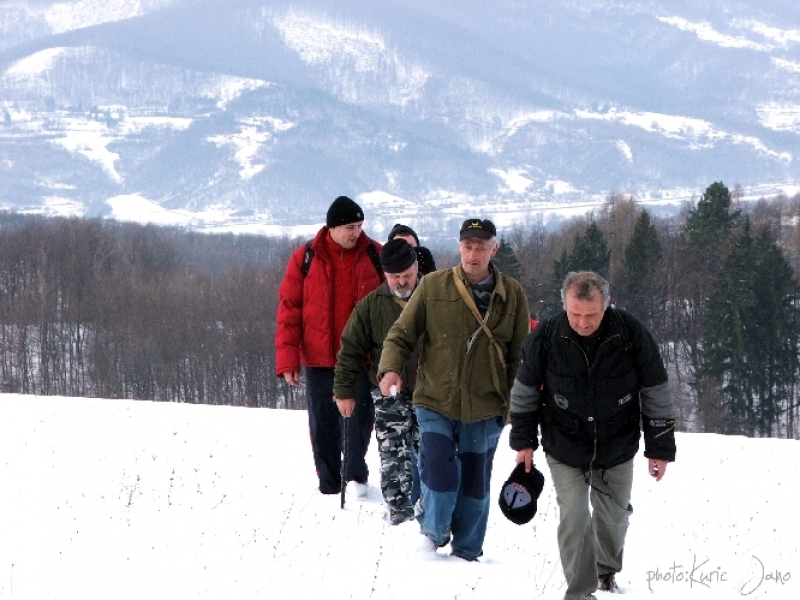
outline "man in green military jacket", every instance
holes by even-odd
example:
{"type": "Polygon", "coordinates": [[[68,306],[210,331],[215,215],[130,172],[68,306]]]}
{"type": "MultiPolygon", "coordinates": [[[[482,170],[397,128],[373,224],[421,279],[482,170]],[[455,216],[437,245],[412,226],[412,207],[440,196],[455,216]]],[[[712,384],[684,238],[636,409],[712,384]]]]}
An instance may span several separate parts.
{"type": "Polygon", "coordinates": [[[490,503],[490,478],[495,450],[509,411],[509,394],[518,366],[521,348],[530,328],[527,299],[519,283],[498,270],[491,262],[499,246],[494,225],[490,220],[468,219],[462,225],[459,238],[460,264],[452,269],[440,270],[425,276],[403,312],[390,330],[385,341],[378,371],[381,391],[385,394],[393,387],[403,390],[403,366],[417,346],[421,347],[413,404],[421,435],[419,461],[421,497],[417,505],[423,548],[433,551],[450,543],[452,555],[472,562],[482,556],[490,503]]]}
{"type": "Polygon", "coordinates": [[[418,434],[411,404],[411,394],[416,368],[416,354],[404,364],[403,375],[408,384],[403,392],[380,394],[375,376],[384,339],[419,283],[417,253],[406,240],[397,237],[383,246],[380,259],[386,280],[356,305],[343,331],[340,349],[334,371],[334,398],[343,417],[350,417],[355,407],[355,391],[359,375],[368,357],[371,362],[370,375],[376,387],[373,392],[375,407],[375,430],[381,462],[381,490],[387,506],[386,520],[394,526],[414,518],[413,504],[419,493],[414,447],[418,434]]]}

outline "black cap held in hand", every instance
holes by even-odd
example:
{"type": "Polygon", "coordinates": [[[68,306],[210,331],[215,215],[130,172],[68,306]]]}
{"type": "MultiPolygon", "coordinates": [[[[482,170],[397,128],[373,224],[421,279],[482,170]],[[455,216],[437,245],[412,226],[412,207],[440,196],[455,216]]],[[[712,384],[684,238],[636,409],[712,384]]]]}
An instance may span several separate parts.
{"type": "Polygon", "coordinates": [[[338,196],[330,206],[327,212],[326,221],[327,227],[331,228],[357,222],[364,221],[364,215],[360,206],[347,196],[338,196]]]}
{"type": "Polygon", "coordinates": [[[526,473],[524,463],[519,463],[512,472],[509,478],[502,486],[499,498],[499,503],[502,513],[512,522],[519,525],[528,523],[537,512],[537,501],[543,489],[545,478],[533,465],[530,473],[526,473]]]}
{"type": "Polygon", "coordinates": [[[396,238],[389,241],[382,247],[380,259],[384,272],[393,274],[402,272],[410,268],[413,264],[417,262],[417,255],[413,247],[404,239],[400,238],[396,238]]]}

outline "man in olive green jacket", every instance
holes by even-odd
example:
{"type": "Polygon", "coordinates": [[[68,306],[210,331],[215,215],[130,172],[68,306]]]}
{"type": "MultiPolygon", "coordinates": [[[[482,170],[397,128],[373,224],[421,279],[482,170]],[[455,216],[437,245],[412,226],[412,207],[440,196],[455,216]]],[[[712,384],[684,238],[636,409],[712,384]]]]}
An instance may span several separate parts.
{"type": "Polygon", "coordinates": [[[421,436],[419,462],[422,494],[417,506],[424,548],[434,551],[450,542],[452,555],[472,562],[482,555],[490,502],[489,495],[491,470],[498,439],[507,419],[509,394],[517,370],[521,348],[530,328],[527,298],[518,282],[502,273],[490,262],[499,247],[494,224],[490,220],[469,219],[462,224],[459,244],[460,264],[452,269],[440,270],[425,276],[403,312],[390,330],[385,341],[378,371],[381,390],[385,395],[393,386],[402,391],[404,382],[401,375],[404,364],[419,342],[421,350],[413,401],[421,436]]]}
{"type": "Polygon", "coordinates": [[[342,333],[340,349],[334,371],[334,399],[343,417],[348,418],[355,408],[355,393],[360,374],[368,357],[371,363],[370,376],[375,387],[372,394],[375,406],[375,431],[381,462],[381,488],[387,508],[386,519],[393,526],[414,518],[413,504],[419,493],[414,447],[418,434],[411,404],[411,394],[416,371],[416,355],[412,356],[401,372],[408,384],[402,393],[382,395],[377,387],[376,373],[384,339],[418,284],[418,263],[416,251],[405,239],[397,238],[383,245],[380,258],[386,279],[379,287],[357,303],[342,333]]]}

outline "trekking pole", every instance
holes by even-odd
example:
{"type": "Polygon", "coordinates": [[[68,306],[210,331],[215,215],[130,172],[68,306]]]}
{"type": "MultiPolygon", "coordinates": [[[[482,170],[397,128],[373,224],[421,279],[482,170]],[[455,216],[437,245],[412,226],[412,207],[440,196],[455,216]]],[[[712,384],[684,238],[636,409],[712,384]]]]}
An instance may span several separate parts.
{"type": "Polygon", "coordinates": [[[341,465],[341,490],[340,507],[343,509],[345,505],[345,496],[347,480],[346,478],[347,474],[348,448],[349,443],[348,438],[348,429],[349,417],[343,417],[342,429],[343,435],[343,453],[341,465]]]}

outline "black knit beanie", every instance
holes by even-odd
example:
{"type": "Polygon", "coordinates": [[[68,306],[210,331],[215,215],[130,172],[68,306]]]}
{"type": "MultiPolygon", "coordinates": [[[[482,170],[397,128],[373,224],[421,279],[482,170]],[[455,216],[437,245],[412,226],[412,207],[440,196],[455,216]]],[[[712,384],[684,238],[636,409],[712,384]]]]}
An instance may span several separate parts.
{"type": "Polygon", "coordinates": [[[417,260],[417,255],[414,249],[405,239],[398,238],[388,241],[382,248],[380,259],[384,272],[393,274],[402,272],[410,268],[417,260]]]}
{"type": "Polygon", "coordinates": [[[352,223],[364,221],[364,215],[360,206],[347,196],[338,196],[330,206],[327,212],[326,221],[327,227],[331,228],[352,223]]]}
{"type": "Polygon", "coordinates": [[[420,241],[418,236],[414,230],[409,226],[397,223],[393,227],[390,232],[388,236],[389,241],[393,240],[397,235],[410,235],[414,237],[418,246],[420,245],[420,241]]]}

